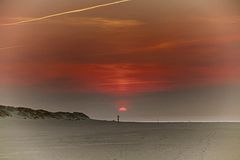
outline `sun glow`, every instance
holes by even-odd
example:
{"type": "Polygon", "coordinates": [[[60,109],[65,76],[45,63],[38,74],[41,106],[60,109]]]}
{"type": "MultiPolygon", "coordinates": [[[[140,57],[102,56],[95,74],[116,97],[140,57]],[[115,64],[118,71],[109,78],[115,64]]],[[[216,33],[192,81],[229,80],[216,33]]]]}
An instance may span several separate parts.
{"type": "Polygon", "coordinates": [[[118,111],[119,109],[119,112],[126,112],[127,110],[127,108],[123,106],[119,107],[118,111]]]}

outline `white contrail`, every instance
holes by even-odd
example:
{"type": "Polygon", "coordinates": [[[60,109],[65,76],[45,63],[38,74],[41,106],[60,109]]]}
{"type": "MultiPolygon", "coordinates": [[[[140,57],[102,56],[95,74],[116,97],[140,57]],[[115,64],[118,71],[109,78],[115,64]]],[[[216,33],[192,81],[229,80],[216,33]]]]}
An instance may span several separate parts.
{"type": "Polygon", "coordinates": [[[16,46],[12,46],[4,47],[0,47],[0,51],[5,50],[17,48],[22,47],[23,46],[18,46],[20,45],[16,46]]]}
{"type": "Polygon", "coordinates": [[[51,18],[60,16],[70,14],[81,12],[94,9],[99,8],[100,8],[113,5],[126,2],[130,1],[132,0],[122,0],[118,1],[109,3],[102,4],[94,6],[81,9],[74,10],[58,13],[42,17],[29,19],[30,20],[25,20],[12,23],[2,24],[3,25],[7,26],[14,25],[18,25],[20,24],[32,22],[39,21],[51,18]]]}

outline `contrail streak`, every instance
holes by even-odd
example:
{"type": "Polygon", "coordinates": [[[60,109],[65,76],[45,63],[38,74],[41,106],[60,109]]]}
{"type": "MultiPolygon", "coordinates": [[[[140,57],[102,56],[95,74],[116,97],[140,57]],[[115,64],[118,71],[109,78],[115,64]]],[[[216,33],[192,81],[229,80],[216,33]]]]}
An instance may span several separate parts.
{"type": "Polygon", "coordinates": [[[0,51],[3,50],[5,50],[17,48],[22,47],[18,45],[19,46],[14,46],[4,47],[0,47],[0,51]]]}
{"type": "Polygon", "coordinates": [[[94,6],[81,9],[80,9],[69,11],[59,13],[46,16],[37,18],[33,18],[28,20],[25,20],[17,22],[4,24],[1,25],[9,26],[13,25],[17,25],[25,23],[34,22],[43,20],[51,18],[65,15],[70,14],[81,12],[89,10],[94,10],[92,9],[100,8],[104,7],[118,4],[128,2],[132,0],[121,0],[119,1],[108,3],[102,4],[94,6]]]}

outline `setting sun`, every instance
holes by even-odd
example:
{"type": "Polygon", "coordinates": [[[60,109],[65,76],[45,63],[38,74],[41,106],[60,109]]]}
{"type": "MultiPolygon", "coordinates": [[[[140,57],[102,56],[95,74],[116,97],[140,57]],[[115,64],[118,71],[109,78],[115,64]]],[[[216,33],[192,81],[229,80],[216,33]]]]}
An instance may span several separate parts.
{"type": "Polygon", "coordinates": [[[119,109],[119,112],[126,112],[127,110],[127,108],[122,106],[123,107],[119,107],[118,111],[119,109]]]}

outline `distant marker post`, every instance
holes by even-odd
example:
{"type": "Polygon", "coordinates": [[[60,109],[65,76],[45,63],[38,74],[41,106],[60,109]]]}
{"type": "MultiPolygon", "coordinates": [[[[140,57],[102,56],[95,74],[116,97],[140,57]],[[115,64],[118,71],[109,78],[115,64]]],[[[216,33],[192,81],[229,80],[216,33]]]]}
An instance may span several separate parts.
{"type": "Polygon", "coordinates": [[[120,117],[121,116],[117,115],[117,120],[118,124],[120,121],[120,117]]]}
{"type": "MultiPolygon", "coordinates": [[[[122,106],[118,108],[118,111],[121,112],[127,112],[127,108],[123,106],[122,106]]],[[[117,121],[119,124],[120,120],[120,115],[118,113],[117,117],[117,121]]]]}

